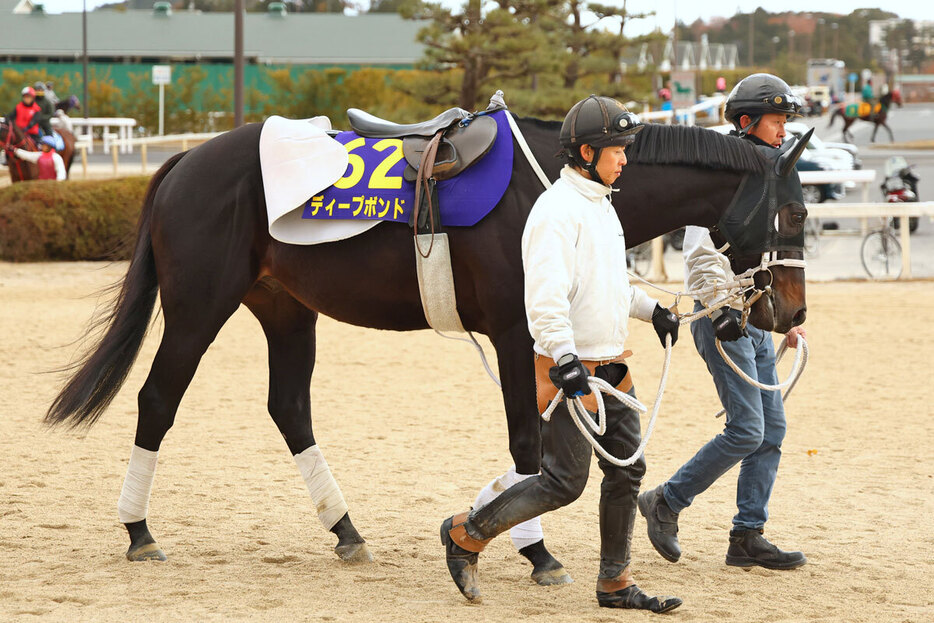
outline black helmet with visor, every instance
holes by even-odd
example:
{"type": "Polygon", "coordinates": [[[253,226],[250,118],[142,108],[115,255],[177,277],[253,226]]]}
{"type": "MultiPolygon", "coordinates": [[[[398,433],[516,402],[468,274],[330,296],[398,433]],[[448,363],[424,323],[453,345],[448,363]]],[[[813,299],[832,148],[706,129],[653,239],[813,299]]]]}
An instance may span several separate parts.
{"type": "Polygon", "coordinates": [[[757,73],[749,76],[738,83],[731,92],[726,103],[725,118],[734,125],[742,136],[755,126],[764,114],[784,114],[789,119],[800,115],[800,110],[803,105],[802,99],[793,93],[787,83],[774,75],[763,73],[757,73]],[[745,114],[753,120],[744,128],[740,128],[740,119],[745,114]]]}
{"type": "Polygon", "coordinates": [[[559,134],[559,140],[571,161],[589,173],[594,179],[603,183],[595,168],[602,149],[611,146],[626,146],[633,142],[637,133],[643,129],[643,124],[637,115],[629,111],[618,101],[610,97],[591,95],[589,97],[576,103],[566,115],[559,134]],[[590,162],[585,161],[580,153],[580,145],[591,145],[595,152],[590,162]]]}

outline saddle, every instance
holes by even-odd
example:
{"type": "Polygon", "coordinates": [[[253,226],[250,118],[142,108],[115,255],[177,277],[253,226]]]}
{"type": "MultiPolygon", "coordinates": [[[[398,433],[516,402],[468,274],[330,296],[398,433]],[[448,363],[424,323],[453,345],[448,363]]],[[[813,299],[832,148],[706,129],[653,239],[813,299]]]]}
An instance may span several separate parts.
{"type": "Polygon", "coordinates": [[[351,128],[361,136],[373,138],[401,138],[403,142],[403,154],[408,165],[404,173],[406,180],[412,182],[416,180],[422,157],[429,144],[437,134],[441,133],[436,154],[431,163],[431,177],[438,181],[454,177],[484,156],[492,146],[496,137],[497,127],[494,120],[484,116],[474,117],[464,109],[452,108],[429,120],[412,124],[399,124],[379,118],[359,109],[351,108],[347,112],[351,128]]]}
{"type": "Polygon", "coordinates": [[[351,127],[358,135],[370,138],[401,138],[404,158],[407,164],[402,176],[408,181],[416,183],[415,206],[410,224],[418,234],[440,232],[440,217],[435,182],[454,177],[482,158],[493,146],[497,133],[497,123],[486,115],[475,115],[455,106],[430,120],[412,124],[398,124],[375,116],[359,109],[349,108],[347,114],[351,127]]]}

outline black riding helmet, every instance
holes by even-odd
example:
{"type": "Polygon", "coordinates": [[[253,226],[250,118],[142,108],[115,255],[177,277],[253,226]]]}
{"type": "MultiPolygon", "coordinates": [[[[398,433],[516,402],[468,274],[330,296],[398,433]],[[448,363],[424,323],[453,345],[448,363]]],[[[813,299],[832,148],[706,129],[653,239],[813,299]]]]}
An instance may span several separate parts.
{"type": "Polygon", "coordinates": [[[576,103],[566,115],[559,134],[559,141],[572,161],[590,174],[594,179],[603,183],[595,168],[602,148],[619,145],[625,146],[633,142],[637,133],[642,130],[643,125],[638,116],[630,112],[618,101],[610,97],[591,95],[589,97],[576,103]],[[592,161],[587,163],[580,154],[580,145],[589,144],[595,151],[592,161]]]}
{"type": "Polygon", "coordinates": [[[790,88],[785,81],[771,74],[757,73],[749,76],[738,83],[731,92],[726,103],[725,118],[734,125],[741,135],[752,129],[765,113],[785,114],[788,119],[800,115],[799,111],[803,104],[801,98],[791,92],[790,88]],[[740,128],[739,121],[742,115],[748,115],[753,121],[745,129],[740,128]]]}

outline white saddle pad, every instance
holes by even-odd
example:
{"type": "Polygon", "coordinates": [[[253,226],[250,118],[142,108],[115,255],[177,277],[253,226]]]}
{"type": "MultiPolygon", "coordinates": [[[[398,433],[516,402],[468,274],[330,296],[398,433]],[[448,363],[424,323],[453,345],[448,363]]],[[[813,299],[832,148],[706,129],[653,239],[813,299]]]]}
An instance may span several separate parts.
{"type": "Polygon", "coordinates": [[[279,116],[272,116],[265,121],[260,136],[259,148],[270,235],[275,239],[285,243],[307,245],[340,240],[362,233],[380,222],[373,220],[318,220],[301,218],[304,204],[313,196],[332,185],[343,176],[348,164],[348,155],[344,146],[326,134],[331,127],[329,119],[322,116],[300,120],[287,119],[279,116]]]}

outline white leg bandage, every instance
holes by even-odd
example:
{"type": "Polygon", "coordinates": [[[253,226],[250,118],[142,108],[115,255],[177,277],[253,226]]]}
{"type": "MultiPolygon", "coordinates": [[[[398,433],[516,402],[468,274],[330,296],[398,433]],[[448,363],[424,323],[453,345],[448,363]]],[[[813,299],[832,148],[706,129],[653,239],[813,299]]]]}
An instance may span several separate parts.
{"type": "Polygon", "coordinates": [[[135,445],[132,449],[126,476],[118,503],[118,512],[119,520],[123,523],[132,523],[140,521],[146,518],[154,479],[158,455],[158,451],[149,451],[135,445]]]}
{"type": "Polygon", "coordinates": [[[313,445],[294,457],[317,511],[320,520],[326,530],[330,530],[341,518],[348,511],[348,507],[336,482],[320,450],[317,445],[313,445]]]}
{"type": "MultiPolygon", "coordinates": [[[[494,479],[484,487],[478,495],[472,508],[479,509],[489,503],[508,488],[532,476],[527,474],[518,474],[514,465],[506,473],[494,479]]],[[[540,517],[536,517],[519,524],[510,529],[511,539],[517,550],[542,540],[544,535],[542,530],[540,517]]]]}

